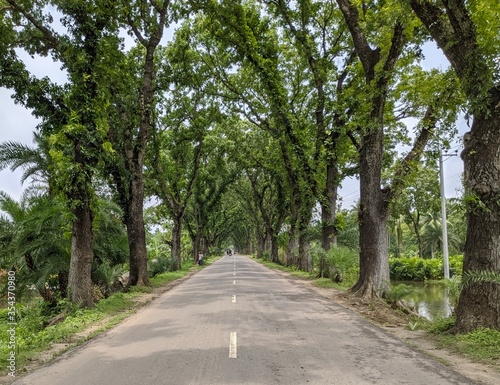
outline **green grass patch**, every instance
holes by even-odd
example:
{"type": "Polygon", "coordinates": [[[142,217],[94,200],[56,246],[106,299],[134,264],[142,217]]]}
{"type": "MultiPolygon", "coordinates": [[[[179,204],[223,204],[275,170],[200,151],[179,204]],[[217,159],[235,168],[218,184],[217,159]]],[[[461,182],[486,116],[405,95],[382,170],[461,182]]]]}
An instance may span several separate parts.
{"type": "Polygon", "coordinates": [[[190,270],[186,270],[182,270],[173,272],[165,272],[158,275],[150,279],[150,282],[153,288],[157,288],[162,286],[166,284],[181,278],[188,274],[190,270]]]}
{"type": "Polygon", "coordinates": [[[496,365],[498,367],[500,359],[500,331],[485,328],[481,328],[464,335],[460,335],[456,336],[456,345],[458,350],[462,353],[477,361],[492,365],[496,365]]]}
{"type": "Polygon", "coordinates": [[[310,273],[298,270],[292,269],[290,273],[292,276],[297,277],[303,279],[310,280],[315,278],[310,273]]]}
{"type": "Polygon", "coordinates": [[[255,260],[263,265],[268,267],[272,269],[289,272],[294,271],[289,267],[287,267],[274,262],[267,261],[263,259],[259,259],[255,258],[255,260]]]}
{"type": "Polygon", "coordinates": [[[500,357],[500,331],[484,328],[480,328],[467,334],[453,334],[448,332],[455,326],[455,319],[452,317],[448,318],[441,318],[428,323],[425,328],[432,333],[437,344],[441,347],[446,348],[460,355],[466,356],[476,362],[494,366],[499,369],[500,357]]]}
{"type": "Polygon", "coordinates": [[[331,279],[327,278],[318,278],[314,280],[315,285],[322,288],[334,288],[338,289],[339,287],[339,285],[333,282],[331,279]]]}

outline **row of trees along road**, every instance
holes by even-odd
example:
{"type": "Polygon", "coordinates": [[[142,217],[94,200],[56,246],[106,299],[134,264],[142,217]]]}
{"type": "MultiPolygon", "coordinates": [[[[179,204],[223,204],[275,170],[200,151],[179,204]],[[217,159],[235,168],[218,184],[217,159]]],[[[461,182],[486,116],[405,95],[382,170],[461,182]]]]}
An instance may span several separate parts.
{"type": "MultiPolygon", "coordinates": [[[[418,0],[373,2],[296,0],[233,1],[101,0],[0,0],[0,85],[13,90],[15,101],[30,109],[40,121],[37,131],[39,157],[19,163],[15,143],[2,144],[2,166],[29,166],[27,174],[43,176],[47,195],[59,197],[71,219],[71,239],[68,290],[72,301],[92,307],[92,261],[98,196],[106,195],[118,202],[127,231],[131,285],[148,285],[147,256],[143,206],[145,196],[157,198],[155,216],[172,223],[171,250],[175,269],[181,268],[181,234],[187,230],[192,240],[194,257],[209,246],[221,246],[229,239],[243,247],[256,238],[258,256],[266,250],[278,262],[278,236],[287,233],[285,264],[311,271],[310,233],[314,209],[321,207],[322,248],[333,247],[339,228],[337,220],[338,188],[346,176],[360,177],[359,225],[360,275],[352,291],[367,298],[380,295],[388,284],[388,232],[391,209],[406,214],[399,199],[404,188],[418,185],[416,174],[425,152],[441,150],[454,136],[458,111],[466,110],[472,125],[464,140],[464,181],[468,215],[463,273],[474,271],[500,273],[499,177],[500,81],[499,3],[495,0],[437,1],[418,0]],[[19,57],[22,53],[34,56],[50,56],[68,75],[64,85],[34,76],[19,57]],[[451,63],[449,71],[425,70],[421,64],[423,46],[433,39],[451,63]],[[403,144],[410,147],[402,156],[395,150],[403,144]],[[406,125],[409,119],[418,122],[410,131],[406,125]]],[[[475,281],[463,289],[458,306],[456,329],[462,333],[481,326],[500,329],[500,286],[495,282],[475,281]]]]}

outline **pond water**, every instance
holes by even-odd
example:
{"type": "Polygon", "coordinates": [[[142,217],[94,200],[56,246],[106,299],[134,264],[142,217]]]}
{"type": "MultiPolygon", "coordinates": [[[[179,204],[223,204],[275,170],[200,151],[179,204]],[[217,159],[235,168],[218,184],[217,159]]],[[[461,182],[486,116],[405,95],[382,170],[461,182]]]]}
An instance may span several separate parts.
{"type": "Polygon", "coordinates": [[[450,317],[453,310],[448,295],[448,290],[443,285],[419,282],[394,282],[394,284],[404,283],[405,284],[412,287],[412,292],[403,298],[413,306],[414,306],[419,315],[428,319],[433,320],[437,318],[441,318],[450,317]]]}

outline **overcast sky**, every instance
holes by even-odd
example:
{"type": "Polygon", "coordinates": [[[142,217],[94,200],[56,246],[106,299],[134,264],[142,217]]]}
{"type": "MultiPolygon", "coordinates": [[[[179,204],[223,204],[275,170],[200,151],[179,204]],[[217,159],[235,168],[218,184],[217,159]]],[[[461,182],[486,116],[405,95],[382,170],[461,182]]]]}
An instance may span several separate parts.
{"type": "MultiPolygon", "coordinates": [[[[0,142],[15,141],[31,145],[34,131],[37,124],[36,119],[32,116],[30,111],[14,103],[11,97],[12,91],[0,87],[0,142]]],[[[48,76],[53,81],[61,84],[66,81],[66,74],[61,70],[59,65],[46,58],[40,58],[32,59],[28,56],[21,56],[28,66],[29,70],[38,77],[48,76]]],[[[464,165],[458,156],[447,158],[444,164],[445,188],[447,197],[457,196],[461,190],[461,177],[464,165]]],[[[0,190],[5,192],[17,200],[30,181],[21,186],[20,179],[21,171],[13,172],[9,169],[0,171],[0,190]]],[[[352,207],[359,198],[359,182],[355,179],[350,179],[343,182],[340,194],[343,200],[343,207],[348,208],[352,207]]],[[[448,63],[442,54],[430,44],[423,65],[427,68],[439,68],[443,70],[448,67],[448,63]]],[[[469,130],[464,121],[458,124],[458,130],[462,134],[469,130]]],[[[458,143],[452,145],[452,150],[460,153],[461,149],[458,143]]]]}

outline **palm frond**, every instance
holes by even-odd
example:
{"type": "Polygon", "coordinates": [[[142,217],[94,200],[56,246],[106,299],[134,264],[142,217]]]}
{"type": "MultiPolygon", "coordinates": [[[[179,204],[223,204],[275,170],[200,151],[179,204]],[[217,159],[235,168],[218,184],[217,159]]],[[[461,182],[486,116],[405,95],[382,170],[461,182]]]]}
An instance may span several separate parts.
{"type": "Polygon", "coordinates": [[[462,284],[463,288],[467,287],[473,284],[482,283],[493,283],[500,284],[500,273],[490,270],[471,270],[463,273],[462,284]]]}
{"type": "Polygon", "coordinates": [[[40,159],[39,154],[37,150],[22,143],[11,141],[0,143],[0,171],[8,167],[13,171],[19,168],[23,168],[29,164],[33,163],[35,159],[40,159]]]}

